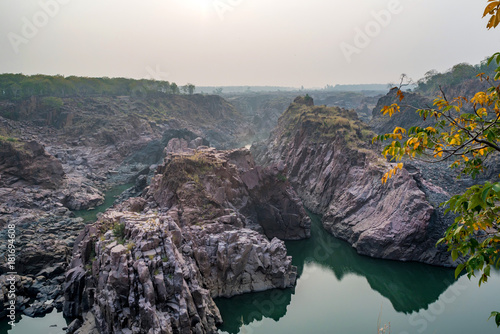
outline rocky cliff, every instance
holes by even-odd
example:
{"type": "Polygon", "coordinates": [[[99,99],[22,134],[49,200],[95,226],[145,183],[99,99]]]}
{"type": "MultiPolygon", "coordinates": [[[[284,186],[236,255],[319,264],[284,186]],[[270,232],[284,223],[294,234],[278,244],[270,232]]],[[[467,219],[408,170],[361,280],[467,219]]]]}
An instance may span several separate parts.
{"type": "MultiPolygon", "coordinates": [[[[276,237],[287,240],[295,240],[309,237],[310,221],[302,207],[302,203],[285,177],[286,171],[282,165],[273,165],[266,168],[256,166],[249,151],[245,149],[221,152],[210,148],[202,148],[197,150],[187,149],[180,144],[177,152],[168,152],[164,164],[158,168],[157,174],[153,179],[147,193],[148,198],[152,198],[161,207],[167,207],[180,225],[191,225],[195,222],[208,221],[229,211],[240,215],[244,226],[259,226],[269,238],[276,237]]],[[[171,149],[176,140],[172,140],[166,148],[167,152],[171,149]]]]}
{"type": "Polygon", "coordinates": [[[190,149],[187,140],[171,139],[166,149],[167,157],[142,197],[130,199],[114,209],[108,210],[94,225],[89,225],[76,241],[71,268],[66,274],[64,315],[73,317],[86,315],[87,325],[92,322],[101,333],[114,333],[128,330],[132,333],[217,333],[216,326],[221,323],[220,314],[212,299],[220,296],[227,297],[248,292],[293,286],[296,279],[296,267],[292,266],[283,242],[274,237],[297,239],[310,235],[310,222],[297,196],[286,181],[278,177],[280,167],[263,169],[255,166],[248,149],[223,152],[205,147],[190,149]],[[269,239],[259,232],[265,232],[269,239]]]}
{"type": "Polygon", "coordinates": [[[54,189],[61,185],[65,174],[61,162],[47,153],[42,145],[35,141],[25,142],[21,142],[13,138],[0,137],[0,183],[9,186],[17,182],[24,183],[28,185],[40,185],[41,187],[54,189]]]}
{"type": "MultiPolygon", "coordinates": [[[[251,148],[255,153],[257,161],[265,164],[281,162],[287,165],[288,171],[287,176],[308,209],[323,216],[323,225],[330,233],[349,242],[361,254],[383,258],[407,261],[419,261],[432,264],[451,265],[451,261],[445,250],[433,247],[438,237],[445,228],[440,220],[435,219],[435,209],[428,201],[426,195],[412,175],[405,169],[383,186],[380,180],[383,175],[392,165],[380,158],[378,152],[369,144],[373,134],[368,127],[359,121],[353,111],[332,107],[307,106],[303,98],[297,98],[280,118],[278,126],[272,134],[267,143],[251,148]]],[[[435,187],[432,192],[446,192],[435,187]]]]}
{"type": "MultiPolygon", "coordinates": [[[[234,147],[251,136],[251,126],[229,103],[217,96],[181,96],[164,94],[147,98],[99,96],[87,97],[63,97],[59,107],[49,108],[41,97],[32,97],[25,100],[0,100],[0,125],[0,234],[6,238],[5,226],[9,223],[16,225],[18,256],[16,267],[18,274],[19,292],[18,311],[32,316],[51,311],[55,307],[62,308],[61,282],[65,279],[61,276],[68,266],[74,241],[86,223],[80,218],[75,218],[71,211],[92,209],[104,202],[104,191],[116,185],[135,182],[135,186],[123,198],[141,193],[156,166],[164,157],[163,149],[173,137],[187,141],[193,147],[210,144],[199,136],[210,138],[211,144],[221,147],[234,147]]],[[[5,306],[8,306],[7,294],[0,294],[0,317],[5,316],[5,306]]],[[[0,257],[4,258],[7,244],[0,244],[0,257]]],[[[7,270],[4,262],[0,266],[0,279],[7,270]]]]}

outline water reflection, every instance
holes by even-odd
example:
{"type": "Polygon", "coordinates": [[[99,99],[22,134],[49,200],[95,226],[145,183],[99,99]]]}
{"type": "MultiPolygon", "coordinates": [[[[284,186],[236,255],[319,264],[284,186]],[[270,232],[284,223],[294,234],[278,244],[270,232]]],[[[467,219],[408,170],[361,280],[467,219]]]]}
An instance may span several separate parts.
{"type": "MultiPolygon", "coordinates": [[[[397,312],[407,314],[428,308],[430,304],[435,302],[448,287],[455,282],[453,270],[416,263],[405,263],[376,259],[358,255],[355,250],[346,243],[331,236],[322,228],[319,217],[311,215],[313,220],[312,229],[312,237],[307,240],[286,242],[289,254],[293,256],[293,262],[298,268],[299,280],[306,280],[315,273],[303,269],[318,266],[333,273],[339,282],[347,275],[355,275],[366,278],[372,290],[376,291],[388,299],[397,312]],[[316,266],[306,266],[312,263],[316,266]]],[[[285,315],[296,289],[276,290],[234,297],[230,299],[220,299],[216,300],[222,315],[224,323],[220,330],[233,334],[238,333],[241,326],[267,317],[277,321],[285,315]]]]}
{"type": "Polygon", "coordinates": [[[219,307],[224,323],[220,329],[231,334],[237,334],[243,325],[247,325],[255,321],[260,321],[264,318],[269,318],[277,321],[286,315],[288,305],[290,304],[294,289],[286,289],[284,290],[277,289],[273,290],[243,295],[233,297],[229,299],[225,298],[220,298],[216,300],[217,306],[219,307]]]}
{"type": "Polygon", "coordinates": [[[395,310],[399,312],[408,313],[422,309],[426,309],[428,305],[436,301],[441,294],[454,282],[454,270],[440,267],[436,267],[418,263],[403,263],[395,261],[381,260],[358,255],[350,245],[331,236],[321,226],[320,218],[316,216],[310,216],[313,220],[312,238],[304,241],[287,242],[288,253],[293,256],[294,263],[298,268],[299,275],[301,275],[305,263],[312,262],[332,271],[340,282],[346,274],[355,274],[366,278],[371,288],[390,300],[395,310]]]}

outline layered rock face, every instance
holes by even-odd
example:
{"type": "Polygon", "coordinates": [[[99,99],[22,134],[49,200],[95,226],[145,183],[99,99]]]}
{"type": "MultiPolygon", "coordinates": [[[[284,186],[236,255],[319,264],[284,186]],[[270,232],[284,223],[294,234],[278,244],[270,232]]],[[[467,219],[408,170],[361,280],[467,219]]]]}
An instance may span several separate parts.
{"type": "Polygon", "coordinates": [[[222,321],[218,310],[213,301],[215,297],[228,297],[248,292],[291,287],[296,283],[297,268],[292,265],[283,242],[273,237],[277,235],[294,239],[310,235],[310,222],[298,198],[286,180],[278,178],[280,167],[264,169],[255,167],[248,149],[223,152],[204,147],[190,150],[188,141],[173,138],[166,147],[167,157],[141,198],[132,198],[101,216],[95,224],[87,226],[76,242],[71,267],[66,276],[64,314],[73,317],[86,315],[85,325],[88,332],[89,323],[95,322],[95,329],[103,333],[216,333],[218,324],[222,321]],[[266,232],[269,238],[258,231],[266,232]]]}
{"type": "Polygon", "coordinates": [[[39,185],[45,188],[49,188],[53,189],[59,187],[62,183],[64,175],[64,171],[60,161],[47,153],[42,145],[35,141],[25,142],[25,143],[14,140],[10,141],[0,139],[0,174],[3,178],[2,183],[11,185],[17,182],[24,182],[30,185],[39,185]]]}
{"type": "MultiPolygon", "coordinates": [[[[71,250],[74,241],[84,225],[82,219],[70,217],[71,213],[63,203],[69,198],[79,195],[79,203],[90,203],[88,194],[83,190],[78,193],[76,188],[72,193],[67,185],[72,178],[68,178],[60,161],[46,151],[43,145],[35,141],[26,142],[3,136],[0,140],[0,237],[4,240],[8,240],[6,225],[10,224],[15,226],[17,255],[15,270],[11,270],[6,262],[8,246],[6,242],[0,244],[0,256],[3,260],[0,266],[0,280],[4,281],[11,276],[4,273],[15,271],[20,275],[15,275],[17,300],[16,306],[18,311],[30,316],[40,316],[56,308],[61,310],[63,305],[62,286],[64,279],[64,273],[71,258],[71,250]]],[[[0,318],[4,317],[9,303],[6,285],[2,284],[0,295],[0,318]]],[[[94,198],[97,202],[103,199],[97,192],[94,198]]]]}
{"type": "Polygon", "coordinates": [[[270,242],[257,232],[246,229],[234,230],[233,226],[218,222],[205,227],[195,226],[181,230],[170,216],[147,213],[138,214],[128,211],[112,211],[104,215],[96,225],[89,227],[74,255],[73,268],[69,270],[66,277],[65,304],[64,311],[66,316],[79,316],[84,312],[93,311],[100,333],[113,333],[129,330],[133,333],[179,333],[216,333],[216,327],[222,320],[212,297],[227,296],[278,287],[283,288],[294,285],[296,277],[296,268],[292,267],[283,242],[275,238],[270,242]],[[98,235],[100,229],[124,225],[123,244],[117,243],[117,239],[110,230],[96,239],[94,235],[98,235]]]}
{"type": "MultiPolygon", "coordinates": [[[[240,140],[236,136],[250,131],[240,115],[221,97],[192,96],[188,97],[167,96],[145,100],[124,97],[84,98],[73,97],[64,99],[64,106],[56,111],[45,111],[40,98],[33,97],[26,101],[0,101],[0,113],[8,118],[0,117],[0,234],[8,223],[16,225],[16,246],[19,251],[16,269],[19,274],[18,281],[23,285],[19,289],[18,311],[31,315],[41,315],[55,307],[62,309],[61,276],[69,263],[73,241],[85,225],[81,219],[73,218],[71,211],[91,209],[103,203],[105,190],[115,185],[138,181],[132,195],[142,192],[152,165],[162,161],[164,146],[174,137],[192,140],[204,135],[213,140],[213,144],[233,146],[240,140]],[[30,302],[35,298],[34,309],[30,309],[30,302]],[[196,129],[196,134],[183,128],[196,129]],[[43,272],[43,267],[50,269],[50,273],[43,272]]],[[[0,317],[4,317],[4,302],[8,302],[6,295],[0,295],[0,317]]],[[[0,257],[4,259],[7,243],[0,244],[0,257]]],[[[0,278],[7,272],[4,260],[0,266],[0,278]]]]}
{"type": "MultiPolygon", "coordinates": [[[[435,219],[435,210],[426,198],[426,195],[412,176],[405,169],[383,186],[380,178],[392,166],[378,156],[368,143],[373,135],[366,126],[359,122],[353,112],[337,108],[315,107],[306,106],[300,98],[288,108],[281,118],[278,126],[266,144],[253,148],[259,162],[266,164],[282,161],[288,168],[288,177],[307,207],[314,212],[323,215],[323,226],[332,234],[347,241],[357,249],[358,253],[375,257],[407,261],[419,261],[432,264],[451,265],[451,260],[445,250],[435,248],[436,239],[446,227],[441,225],[442,221],[435,219]]],[[[446,192],[435,185],[432,191],[446,192]]]]}
{"type": "Polygon", "coordinates": [[[286,178],[286,171],[283,165],[272,165],[266,168],[256,166],[249,151],[245,149],[226,151],[220,151],[210,148],[202,147],[197,150],[193,150],[172,140],[167,147],[167,156],[163,165],[158,168],[157,174],[153,179],[145,198],[153,200],[162,208],[169,208],[171,214],[181,226],[190,225],[205,221],[210,221],[216,217],[233,215],[226,219],[233,220],[239,218],[240,224],[262,230],[270,238],[276,237],[286,240],[297,240],[310,236],[310,220],[303,208],[302,203],[286,178]],[[169,152],[173,148],[177,149],[169,152]]]}

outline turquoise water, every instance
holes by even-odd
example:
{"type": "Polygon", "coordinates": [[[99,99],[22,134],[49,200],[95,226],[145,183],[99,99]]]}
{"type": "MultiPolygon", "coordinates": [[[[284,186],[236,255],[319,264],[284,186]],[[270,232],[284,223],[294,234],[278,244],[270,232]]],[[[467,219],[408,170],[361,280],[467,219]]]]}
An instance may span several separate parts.
{"type": "Polygon", "coordinates": [[[398,334],[429,333],[467,333],[500,334],[493,321],[487,321],[492,310],[500,310],[500,274],[495,272],[488,283],[479,288],[476,279],[469,281],[464,275],[455,282],[453,270],[416,263],[405,263],[368,258],[357,254],[348,244],[334,238],[324,231],[318,218],[313,216],[312,238],[304,241],[287,242],[287,247],[299,272],[299,277],[296,287],[292,289],[270,291],[217,300],[224,322],[219,333],[242,334],[260,333],[265,334],[292,334],[377,333],[377,327],[390,326],[386,333],[398,334]]]}
{"type": "Polygon", "coordinates": [[[93,222],[97,220],[97,214],[105,211],[112,206],[117,197],[124,191],[133,186],[135,184],[123,184],[125,185],[120,185],[110,189],[105,194],[105,201],[99,206],[91,210],[86,210],[74,211],[75,216],[83,218],[87,222],[93,222]]]}

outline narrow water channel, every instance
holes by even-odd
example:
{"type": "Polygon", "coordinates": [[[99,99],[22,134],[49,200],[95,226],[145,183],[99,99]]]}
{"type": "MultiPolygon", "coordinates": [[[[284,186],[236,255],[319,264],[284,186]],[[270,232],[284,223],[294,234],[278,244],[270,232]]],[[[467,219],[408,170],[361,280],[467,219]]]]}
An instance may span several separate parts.
{"type": "Polygon", "coordinates": [[[352,247],[328,234],[322,227],[319,217],[313,216],[312,237],[308,240],[287,242],[288,253],[293,256],[293,263],[298,267],[299,277],[296,287],[292,289],[269,291],[216,300],[224,322],[219,333],[242,334],[260,333],[285,334],[330,334],[377,333],[377,327],[390,326],[386,334],[438,333],[443,334],[469,333],[496,334],[500,333],[492,320],[487,320],[492,310],[500,310],[500,273],[494,272],[488,283],[479,288],[476,279],[469,280],[465,275],[455,281],[454,270],[417,263],[405,263],[370,258],[358,255],[352,247]]]}
{"type": "Polygon", "coordinates": [[[75,216],[83,218],[87,222],[94,222],[97,218],[97,214],[105,211],[112,206],[117,197],[123,192],[134,185],[132,182],[131,184],[127,184],[116,186],[112,188],[105,193],[105,200],[102,204],[95,208],[91,210],[86,210],[74,211],[75,216]]]}

